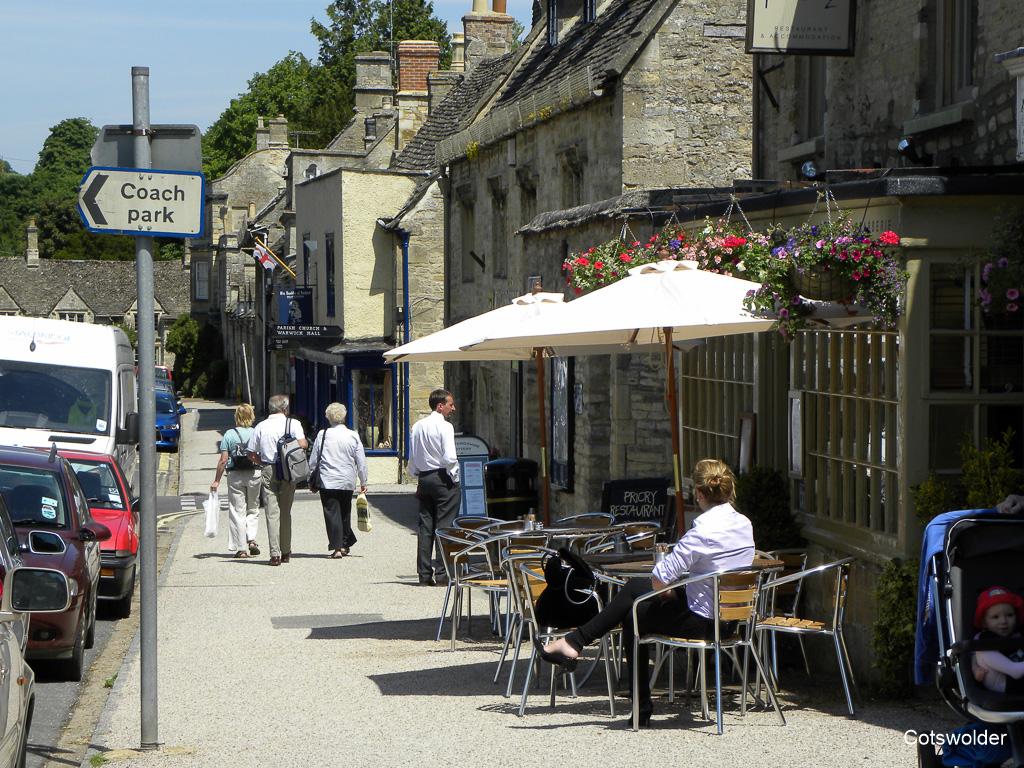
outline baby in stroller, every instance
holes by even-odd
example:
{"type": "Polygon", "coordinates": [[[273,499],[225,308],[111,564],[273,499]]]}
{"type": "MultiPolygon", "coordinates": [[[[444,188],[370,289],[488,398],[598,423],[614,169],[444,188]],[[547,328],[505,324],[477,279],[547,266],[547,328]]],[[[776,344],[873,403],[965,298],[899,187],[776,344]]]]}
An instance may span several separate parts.
{"type": "MultiPolygon", "coordinates": [[[[975,640],[995,638],[1021,638],[1017,628],[1024,619],[1024,599],[1001,587],[991,587],[980,594],[975,614],[975,627],[983,630],[974,636],[975,640]]],[[[1009,655],[999,650],[980,650],[975,652],[972,661],[972,667],[975,679],[991,691],[1019,694],[1024,693],[1024,648],[1018,648],[1009,655]]]]}
{"type": "MultiPolygon", "coordinates": [[[[1024,616],[1024,603],[1018,595],[1024,588],[1024,515],[1000,514],[993,510],[967,510],[942,514],[926,527],[921,559],[915,677],[918,684],[935,683],[948,704],[971,724],[970,728],[985,730],[991,737],[998,737],[1001,749],[969,760],[961,748],[956,756],[945,750],[941,758],[946,765],[990,765],[1012,755],[1014,766],[1024,766],[1024,679],[1024,675],[1015,671],[1004,654],[1013,654],[1024,642],[1014,636],[1024,616]]],[[[937,757],[931,747],[928,756],[919,748],[919,765],[933,765],[937,757]]]]}

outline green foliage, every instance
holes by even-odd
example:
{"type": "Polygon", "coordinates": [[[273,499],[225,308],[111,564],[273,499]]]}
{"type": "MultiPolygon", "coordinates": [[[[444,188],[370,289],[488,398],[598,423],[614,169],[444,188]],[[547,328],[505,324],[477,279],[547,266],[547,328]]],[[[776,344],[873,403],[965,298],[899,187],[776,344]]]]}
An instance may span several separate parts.
{"type": "Polygon", "coordinates": [[[99,130],[85,118],[74,118],[64,120],[50,129],[50,134],[45,141],[33,173],[42,193],[63,199],[76,197],[78,186],[91,164],[90,151],[98,135],[99,130]]]}
{"type": "Polygon", "coordinates": [[[116,326],[124,332],[133,348],[137,346],[138,337],[137,330],[126,323],[121,323],[116,326]]]}
{"type": "Polygon", "coordinates": [[[781,472],[766,466],[755,465],[747,473],[736,477],[736,508],[750,519],[753,527],[754,539],[759,549],[766,550],[800,547],[805,543],[800,534],[800,526],[793,516],[790,506],[790,495],[787,480],[781,472]]]}
{"type": "Polygon", "coordinates": [[[1008,427],[999,440],[987,438],[981,448],[976,448],[971,440],[966,439],[961,443],[960,450],[964,491],[966,495],[964,508],[975,509],[993,507],[1004,499],[1008,494],[1020,492],[1022,484],[1022,473],[1012,467],[1013,457],[1010,447],[1013,430],[1008,427]]]}
{"type": "Polygon", "coordinates": [[[189,315],[181,315],[168,331],[167,337],[166,348],[175,355],[175,361],[173,375],[175,380],[183,382],[182,393],[190,394],[184,384],[191,376],[199,333],[198,323],[189,315]]]}
{"type": "Polygon", "coordinates": [[[927,525],[935,516],[959,507],[955,500],[955,495],[949,484],[939,478],[935,473],[931,473],[926,481],[910,487],[910,491],[914,501],[916,517],[922,525],[927,525]]]}
{"type": "Polygon", "coordinates": [[[1014,459],[1011,446],[1014,431],[1008,428],[998,440],[987,438],[980,448],[975,446],[972,436],[969,432],[958,445],[961,462],[961,481],[955,485],[941,479],[933,472],[926,481],[910,488],[915,503],[917,519],[925,525],[937,515],[954,509],[980,509],[994,507],[1010,494],[1024,492],[1024,473],[1013,467],[1014,459]]]}
{"type": "Polygon", "coordinates": [[[879,694],[897,699],[907,696],[913,688],[911,677],[916,619],[916,595],[919,564],[917,560],[911,560],[904,563],[896,559],[886,564],[878,580],[873,593],[878,609],[878,618],[874,626],[872,643],[875,654],[875,665],[882,673],[882,680],[879,685],[879,694]]]}

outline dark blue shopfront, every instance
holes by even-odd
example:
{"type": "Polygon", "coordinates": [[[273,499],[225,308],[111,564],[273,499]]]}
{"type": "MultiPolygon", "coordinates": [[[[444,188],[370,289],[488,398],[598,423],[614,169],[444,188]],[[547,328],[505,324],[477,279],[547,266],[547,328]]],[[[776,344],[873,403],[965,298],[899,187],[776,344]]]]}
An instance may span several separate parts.
{"type": "Polygon", "coordinates": [[[368,455],[397,455],[398,397],[393,365],[386,364],[380,353],[360,353],[342,356],[340,364],[319,362],[298,357],[294,357],[295,383],[294,412],[310,421],[317,430],[328,426],[324,413],[327,405],[335,401],[344,404],[348,411],[347,425],[358,434],[368,455]]]}

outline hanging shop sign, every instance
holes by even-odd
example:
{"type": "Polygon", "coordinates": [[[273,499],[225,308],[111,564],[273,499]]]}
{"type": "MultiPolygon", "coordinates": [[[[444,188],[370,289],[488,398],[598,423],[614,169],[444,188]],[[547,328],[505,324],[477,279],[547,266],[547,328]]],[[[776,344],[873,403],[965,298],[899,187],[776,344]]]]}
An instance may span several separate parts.
{"type": "Polygon", "coordinates": [[[855,12],[855,0],[748,0],[746,53],[852,56],[854,52],[855,12]]]}

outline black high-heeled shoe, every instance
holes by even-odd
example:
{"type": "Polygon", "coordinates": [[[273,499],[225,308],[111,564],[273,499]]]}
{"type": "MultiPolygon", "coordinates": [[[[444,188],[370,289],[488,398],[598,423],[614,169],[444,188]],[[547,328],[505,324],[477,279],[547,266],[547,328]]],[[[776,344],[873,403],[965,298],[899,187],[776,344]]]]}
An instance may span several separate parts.
{"type": "Polygon", "coordinates": [[[549,663],[560,667],[567,672],[574,671],[578,663],[578,659],[574,657],[570,657],[564,654],[546,651],[539,639],[535,637],[533,640],[538,655],[545,661],[549,663]]]}
{"type": "MultiPolygon", "coordinates": [[[[654,710],[652,701],[649,701],[645,703],[641,703],[638,714],[638,724],[640,728],[646,728],[650,727],[650,721],[654,710]]],[[[627,726],[632,729],[633,723],[632,713],[627,720],[627,726]]]]}

